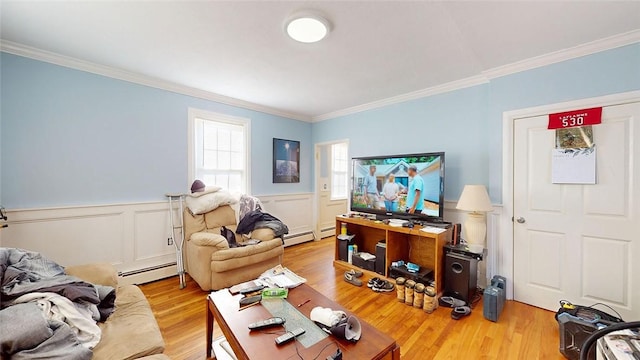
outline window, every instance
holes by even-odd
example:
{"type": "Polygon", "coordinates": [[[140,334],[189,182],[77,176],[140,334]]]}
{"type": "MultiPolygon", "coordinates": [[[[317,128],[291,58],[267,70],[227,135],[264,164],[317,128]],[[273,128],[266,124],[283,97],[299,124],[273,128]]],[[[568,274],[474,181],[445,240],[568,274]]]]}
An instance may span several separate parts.
{"type": "Polygon", "coordinates": [[[247,193],[249,181],[248,175],[249,163],[249,121],[245,119],[232,117],[198,110],[189,109],[189,171],[190,183],[199,178],[207,185],[216,185],[233,192],[247,193]]]}
{"type": "Polygon", "coordinates": [[[348,142],[343,142],[341,143],[336,143],[331,145],[331,199],[335,200],[338,199],[346,199],[348,191],[348,142]]]}

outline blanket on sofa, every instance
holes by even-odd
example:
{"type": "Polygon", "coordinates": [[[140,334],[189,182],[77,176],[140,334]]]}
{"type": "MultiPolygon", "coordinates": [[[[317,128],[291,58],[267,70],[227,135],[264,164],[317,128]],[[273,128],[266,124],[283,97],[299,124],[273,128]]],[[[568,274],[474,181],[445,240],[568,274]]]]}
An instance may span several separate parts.
{"type": "Polygon", "coordinates": [[[290,232],[288,228],[281,220],[268,213],[263,212],[259,210],[255,210],[247,213],[240,221],[237,227],[236,232],[239,234],[250,234],[254,229],[265,228],[269,228],[273,230],[275,234],[275,237],[282,237],[290,232]]]}
{"type": "MultiPolygon", "coordinates": [[[[81,344],[88,352],[91,358],[91,349],[99,342],[101,333],[95,321],[104,321],[115,310],[115,289],[105,286],[90,284],[79,279],[65,274],[63,267],[37,253],[19,249],[0,248],[0,312],[3,321],[0,322],[0,353],[11,358],[56,358],[49,353],[52,349],[65,348],[75,349],[74,344],[81,344]],[[43,322],[16,322],[16,306],[29,304],[35,305],[43,322]],[[20,347],[16,344],[29,344],[27,337],[44,331],[50,335],[36,346],[20,347]],[[20,326],[24,331],[12,331],[20,326]],[[43,323],[46,329],[42,329],[43,323]]],[[[87,352],[78,350],[78,359],[82,359],[87,352]]]]}
{"type": "Polygon", "coordinates": [[[76,335],[69,325],[64,322],[44,319],[42,312],[36,303],[24,303],[11,306],[0,311],[0,358],[16,360],[31,359],[55,359],[86,360],[91,359],[93,355],[92,351],[78,342],[76,335]]]}

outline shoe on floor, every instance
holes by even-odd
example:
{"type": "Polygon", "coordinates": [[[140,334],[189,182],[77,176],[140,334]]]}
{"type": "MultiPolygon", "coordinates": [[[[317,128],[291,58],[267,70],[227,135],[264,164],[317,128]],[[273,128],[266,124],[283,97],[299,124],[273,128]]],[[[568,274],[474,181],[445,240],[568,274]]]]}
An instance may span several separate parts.
{"type": "Polygon", "coordinates": [[[374,277],[368,281],[367,285],[369,288],[373,288],[377,285],[382,285],[383,281],[383,280],[377,277],[374,277]]]}
{"type": "Polygon", "coordinates": [[[381,281],[381,283],[377,284],[371,289],[376,292],[390,292],[394,291],[395,286],[390,282],[386,281],[381,281]]]}
{"type": "Polygon", "coordinates": [[[458,320],[463,317],[468,316],[471,312],[471,311],[470,307],[466,306],[460,306],[452,309],[451,316],[453,319],[458,320]]]}
{"type": "Polygon", "coordinates": [[[348,272],[345,272],[344,276],[344,280],[349,283],[355,286],[359,286],[358,287],[362,286],[362,281],[356,278],[355,275],[352,274],[348,272]]]}
{"type": "Polygon", "coordinates": [[[449,296],[443,296],[445,297],[440,297],[439,301],[441,306],[445,306],[453,308],[465,306],[467,305],[465,301],[449,296]]]}
{"type": "Polygon", "coordinates": [[[349,273],[353,275],[357,278],[359,278],[363,276],[363,272],[355,269],[351,269],[346,272],[349,273]]]}

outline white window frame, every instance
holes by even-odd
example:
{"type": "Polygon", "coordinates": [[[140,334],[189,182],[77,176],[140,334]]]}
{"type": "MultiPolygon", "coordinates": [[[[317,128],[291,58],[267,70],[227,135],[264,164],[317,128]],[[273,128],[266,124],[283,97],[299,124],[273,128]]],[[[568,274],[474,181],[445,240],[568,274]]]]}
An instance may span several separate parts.
{"type": "Polygon", "coordinates": [[[196,150],[197,143],[195,138],[196,134],[196,120],[199,119],[216,122],[225,123],[232,125],[242,126],[244,129],[245,153],[244,176],[243,192],[247,194],[251,193],[251,165],[250,161],[251,155],[251,132],[250,119],[232,116],[189,107],[188,112],[188,137],[187,141],[188,147],[187,157],[188,169],[188,189],[195,179],[196,169],[196,150]]]}
{"type": "Polygon", "coordinates": [[[330,184],[331,182],[330,191],[330,200],[347,200],[349,197],[349,182],[350,178],[349,161],[350,160],[349,153],[349,141],[337,141],[329,145],[330,149],[330,184]],[[346,146],[345,161],[346,168],[344,172],[341,171],[340,173],[344,173],[345,181],[344,185],[345,187],[345,194],[342,196],[334,196],[334,175],[336,172],[334,169],[334,160],[333,147],[336,145],[342,145],[346,146]]]}

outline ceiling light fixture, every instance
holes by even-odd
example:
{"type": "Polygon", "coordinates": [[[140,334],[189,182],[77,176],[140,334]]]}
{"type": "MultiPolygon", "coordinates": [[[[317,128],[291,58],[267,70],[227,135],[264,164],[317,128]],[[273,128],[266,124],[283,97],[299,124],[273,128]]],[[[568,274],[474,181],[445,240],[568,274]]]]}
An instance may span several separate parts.
{"type": "Polygon", "coordinates": [[[325,38],[328,34],[330,30],[330,24],[328,20],[314,12],[305,12],[297,13],[289,17],[285,24],[285,30],[289,37],[297,41],[304,43],[312,43],[317,42],[325,38]]]}

